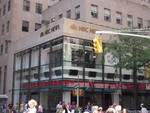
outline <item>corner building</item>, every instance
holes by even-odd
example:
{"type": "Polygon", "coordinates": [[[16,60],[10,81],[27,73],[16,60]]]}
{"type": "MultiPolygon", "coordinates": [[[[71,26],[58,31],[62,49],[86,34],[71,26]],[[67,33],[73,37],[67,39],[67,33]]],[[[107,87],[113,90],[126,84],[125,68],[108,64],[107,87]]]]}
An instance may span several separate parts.
{"type": "MultiPolygon", "coordinates": [[[[50,110],[54,110],[59,101],[65,101],[65,103],[75,101],[77,104],[77,98],[74,94],[74,90],[79,86],[81,96],[79,98],[79,102],[80,106],[84,106],[89,102],[97,104],[98,106],[102,106],[105,110],[108,106],[114,103],[121,104],[124,108],[135,109],[135,98],[138,106],[142,102],[150,108],[148,100],[150,92],[149,89],[149,80],[144,78],[144,69],[142,69],[138,72],[137,89],[134,89],[133,77],[132,70],[121,69],[121,73],[113,67],[115,66],[111,61],[111,55],[107,54],[106,55],[102,54],[97,55],[93,52],[92,41],[95,35],[95,31],[104,30],[117,30],[123,28],[132,28],[134,27],[141,28],[149,26],[149,20],[150,16],[148,15],[149,7],[149,3],[144,2],[148,7],[143,6],[139,0],[134,2],[129,0],[122,1],[120,0],[112,0],[107,3],[103,1],[95,0],[91,1],[83,0],[75,0],[77,1],[69,0],[63,0],[43,12],[43,23],[46,25],[39,30],[13,43],[11,49],[11,55],[14,56],[13,83],[13,101],[20,102],[33,98],[44,105],[45,109],[50,110]],[[137,95],[133,95],[135,90],[137,91],[137,95]],[[62,5],[63,9],[59,9],[62,5]],[[53,14],[56,15],[49,16],[53,14]]],[[[101,37],[106,48],[108,37],[101,37]]]]}

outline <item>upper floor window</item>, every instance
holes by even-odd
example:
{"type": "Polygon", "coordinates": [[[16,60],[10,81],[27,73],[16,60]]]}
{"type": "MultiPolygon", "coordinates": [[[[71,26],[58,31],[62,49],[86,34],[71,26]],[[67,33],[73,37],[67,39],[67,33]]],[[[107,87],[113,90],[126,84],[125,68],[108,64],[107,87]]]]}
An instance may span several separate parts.
{"type": "Polygon", "coordinates": [[[137,24],[138,28],[143,28],[143,19],[138,17],[137,20],[137,24]]]}
{"type": "Polygon", "coordinates": [[[42,12],[42,4],[38,3],[36,3],[36,13],[41,14],[42,12]]]}
{"type": "Polygon", "coordinates": [[[23,3],[23,10],[26,11],[30,11],[30,1],[26,0],[24,0],[23,3]]]}
{"type": "Polygon", "coordinates": [[[80,17],[80,5],[79,5],[75,7],[75,19],[79,19],[80,17]]]}
{"type": "Polygon", "coordinates": [[[3,15],[5,15],[6,5],[4,5],[3,8],[3,15]]]}
{"type": "Polygon", "coordinates": [[[1,82],[2,74],[2,67],[0,67],[0,80],[1,82]]]}
{"type": "Polygon", "coordinates": [[[1,7],[0,9],[0,17],[1,15],[1,7]]]}
{"type": "Polygon", "coordinates": [[[9,53],[8,52],[8,42],[6,40],[5,45],[5,54],[9,53]]]}
{"type": "Polygon", "coordinates": [[[122,24],[122,13],[117,11],[116,14],[116,23],[118,24],[122,24]]]}
{"type": "Polygon", "coordinates": [[[127,26],[129,27],[133,27],[133,16],[131,15],[127,15],[127,26]]]}
{"type": "Polygon", "coordinates": [[[63,18],[63,14],[61,14],[58,16],[58,20],[59,19],[63,18]]]}
{"type": "Polygon", "coordinates": [[[104,11],[104,20],[109,21],[111,21],[111,13],[110,9],[105,8],[104,11]]]}
{"type": "Polygon", "coordinates": [[[2,28],[2,35],[4,35],[4,29],[5,27],[3,23],[2,28]]]}
{"type": "Polygon", "coordinates": [[[6,31],[9,32],[9,26],[10,22],[8,20],[7,22],[7,26],[6,31]]]}
{"type": "Polygon", "coordinates": [[[23,21],[22,24],[22,31],[28,32],[29,30],[29,22],[27,21],[23,21]]]}
{"type": "Polygon", "coordinates": [[[150,28],[150,20],[147,20],[147,28],[150,28]]]}
{"type": "Polygon", "coordinates": [[[1,48],[0,55],[3,55],[3,45],[1,45],[1,48]]]}
{"type": "Polygon", "coordinates": [[[66,18],[71,18],[71,10],[68,10],[66,13],[66,18]]]}
{"type": "Polygon", "coordinates": [[[94,18],[98,18],[98,6],[94,5],[91,5],[91,16],[94,18]]]}
{"type": "Polygon", "coordinates": [[[11,0],[9,0],[8,3],[8,11],[10,11],[11,4],[11,0]]]}
{"type": "Polygon", "coordinates": [[[35,23],[35,31],[36,31],[41,28],[41,24],[37,23],[35,23]]]}

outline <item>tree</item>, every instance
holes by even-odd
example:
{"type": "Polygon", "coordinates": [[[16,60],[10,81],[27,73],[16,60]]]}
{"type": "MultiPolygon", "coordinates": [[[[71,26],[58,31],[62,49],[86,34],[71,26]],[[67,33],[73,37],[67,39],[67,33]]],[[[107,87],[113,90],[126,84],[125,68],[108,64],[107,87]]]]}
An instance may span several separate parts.
{"type": "Polygon", "coordinates": [[[137,70],[142,67],[145,67],[146,64],[149,64],[150,60],[150,39],[143,38],[139,37],[123,36],[117,36],[117,39],[116,37],[108,43],[107,48],[105,51],[105,53],[109,52],[110,53],[113,55],[113,61],[116,62],[115,67],[119,67],[124,68],[128,70],[133,69],[137,70]],[[118,58],[119,60],[121,56],[121,62],[118,62],[118,58]]]}
{"type": "Polygon", "coordinates": [[[122,68],[124,68],[128,70],[132,70],[133,72],[134,90],[134,100],[135,104],[134,109],[136,109],[138,108],[137,95],[137,70],[140,68],[145,67],[145,66],[150,64],[150,39],[149,39],[138,37],[128,36],[118,35],[114,37],[113,38],[107,45],[107,49],[106,47],[105,53],[111,53],[112,57],[113,55],[112,61],[116,63],[114,63],[116,68],[124,69],[122,68]]]}

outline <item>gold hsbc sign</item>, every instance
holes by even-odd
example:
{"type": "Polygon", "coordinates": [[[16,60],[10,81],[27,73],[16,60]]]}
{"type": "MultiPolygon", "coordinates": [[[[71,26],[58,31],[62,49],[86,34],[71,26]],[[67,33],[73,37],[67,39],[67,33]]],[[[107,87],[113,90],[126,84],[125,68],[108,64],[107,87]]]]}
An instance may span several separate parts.
{"type": "Polygon", "coordinates": [[[71,26],[70,24],[70,29],[77,31],[79,31],[89,33],[96,34],[94,33],[98,30],[96,29],[91,28],[84,26],[80,26],[73,24],[71,26]]]}

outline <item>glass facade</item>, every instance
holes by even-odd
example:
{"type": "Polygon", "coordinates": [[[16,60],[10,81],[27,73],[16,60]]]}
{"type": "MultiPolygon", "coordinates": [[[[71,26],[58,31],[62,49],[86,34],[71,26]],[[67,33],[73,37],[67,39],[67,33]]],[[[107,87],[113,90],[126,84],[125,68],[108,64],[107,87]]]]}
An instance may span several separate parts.
{"type": "MultiPolygon", "coordinates": [[[[56,106],[59,101],[71,102],[74,101],[76,102],[77,97],[73,94],[73,90],[75,90],[76,85],[79,85],[79,89],[83,91],[81,96],[79,96],[79,102],[80,106],[84,106],[89,101],[103,107],[105,109],[114,102],[118,102],[123,105],[124,108],[133,109],[134,105],[132,104],[134,103],[133,96],[134,98],[133,92],[134,86],[133,82],[132,71],[130,70],[121,69],[121,74],[119,69],[114,68],[114,62],[112,62],[112,55],[108,53],[104,55],[105,54],[95,54],[93,51],[92,40],[87,40],[76,38],[64,36],[65,37],[60,37],[42,44],[33,47],[23,51],[21,51],[15,54],[14,62],[14,71],[13,94],[14,92],[13,99],[13,103],[20,102],[25,102],[31,98],[36,99],[38,103],[43,103],[44,109],[49,110],[55,110],[56,106]],[[66,95],[68,100],[64,100],[66,95]]],[[[146,101],[145,95],[147,95],[150,93],[148,91],[146,92],[145,84],[141,84],[140,79],[137,83],[139,82],[137,91],[139,96],[142,97],[138,101],[138,103],[146,101]]],[[[138,76],[142,75],[143,68],[138,72],[138,76]]],[[[104,51],[108,48],[106,44],[104,46],[104,51]]],[[[116,59],[116,62],[120,61],[116,59]]]]}

